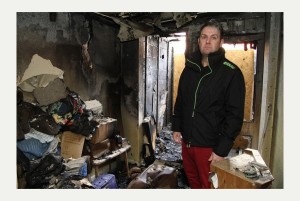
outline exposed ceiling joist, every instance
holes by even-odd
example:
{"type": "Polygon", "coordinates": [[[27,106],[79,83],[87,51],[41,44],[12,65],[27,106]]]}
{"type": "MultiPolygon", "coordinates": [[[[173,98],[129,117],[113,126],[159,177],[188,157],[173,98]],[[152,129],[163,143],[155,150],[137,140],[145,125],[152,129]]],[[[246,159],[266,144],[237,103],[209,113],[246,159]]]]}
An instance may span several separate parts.
{"type": "Polygon", "coordinates": [[[183,31],[185,27],[191,25],[195,25],[204,23],[208,19],[214,18],[222,22],[225,22],[235,20],[240,20],[261,18],[265,18],[265,13],[261,12],[257,13],[248,13],[234,12],[230,13],[222,12],[97,12],[93,14],[98,18],[102,18],[106,20],[109,20],[120,26],[119,34],[118,35],[121,41],[133,40],[139,37],[150,35],[159,35],[162,37],[167,37],[174,33],[183,31]]]}

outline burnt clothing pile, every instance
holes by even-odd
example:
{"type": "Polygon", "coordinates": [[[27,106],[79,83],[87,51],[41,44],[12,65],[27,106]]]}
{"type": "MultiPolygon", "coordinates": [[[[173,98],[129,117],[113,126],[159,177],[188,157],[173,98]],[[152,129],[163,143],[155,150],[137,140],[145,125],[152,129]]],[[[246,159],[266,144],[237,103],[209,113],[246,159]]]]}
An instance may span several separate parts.
{"type": "MultiPolygon", "coordinates": [[[[95,132],[98,122],[91,119],[92,112],[85,110],[85,104],[80,98],[78,94],[70,90],[67,97],[53,103],[48,106],[45,111],[38,106],[24,101],[19,101],[17,107],[17,140],[24,140],[24,134],[29,132],[32,127],[36,130],[49,135],[57,135],[59,132],[68,130],[77,133],[87,136],[87,137],[95,132]]],[[[23,92],[19,91],[18,90],[18,94],[23,92]]]]}
{"type": "Polygon", "coordinates": [[[39,107],[33,104],[26,102],[21,101],[17,106],[17,140],[23,140],[24,138],[24,134],[28,133],[30,130],[32,128],[38,131],[45,133],[49,135],[57,135],[61,127],[55,122],[51,115],[44,111],[39,107]]]}
{"type": "Polygon", "coordinates": [[[89,120],[92,114],[85,109],[85,103],[82,101],[77,93],[69,90],[67,97],[56,102],[48,106],[48,113],[52,116],[56,123],[62,127],[60,131],[70,131],[81,134],[87,137],[91,134],[95,133],[96,128],[98,124],[95,120],[89,120]]]}
{"type": "MultiPolygon", "coordinates": [[[[82,139],[90,139],[95,133],[99,123],[93,119],[94,111],[87,109],[85,102],[80,97],[76,92],[70,90],[65,84],[63,80],[63,71],[52,65],[51,61],[43,58],[36,54],[32,58],[31,62],[25,71],[21,80],[17,85],[17,137],[16,144],[17,152],[18,188],[80,188],[84,186],[89,188],[89,184],[84,179],[90,170],[89,158],[80,158],[76,157],[76,161],[69,161],[62,155],[61,136],[66,131],[70,131],[78,135],[82,139]]],[[[102,106],[99,112],[98,116],[102,116],[102,106]]]]}
{"type": "Polygon", "coordinates": [[[64,169],[62,161],[63,161],[63,158],[58,155],[50,154],[49,154],[37,161],[36,162],[37,164],[31,168],[31,170],[26,175],[26,179],[28,187],[33,188],[44,188],[49,182],[53,177],[59,175],[64,169]]]}
{"type": "Polygon", "coordinates": [[[46,155],[41,158],[34,160],[30,160],[23,154],[24,153],[17,148],[17,162],[19,169],[22,173],[18,173],[18,175],[23,174],[22,176],[25,178],[25,185],[21,188],[42,189],[49,189],[53,188],[57,189],[82,188],[94,188],[86,179],[89,169],[89,158],[86,157],[82,157],[78,159],[72,159],[71,163],[59,155],[51,153],[46,155]],[[83,180],[86,182],[81,182],[83,180]]]}
{"type": "Polygon", "coordinates": [[[57,148],[59,141],[58,137],[56,137],[44,134],[33,129],[30,130],[32,131],[24,135],[25,139],[17,141],[17,148],[21,151],[22,151],[25,156],[30,160],[35,160],[41,158],[46,155],[50,153],[54,153],[54,154],[58,152],[57,148]]]}
{"type": "Polygon", "coordinates": [[[46,106],[41,106],[37,103],[35,104],[23,101],[23,91],[17,90],[17,165],[21,171],[18,172],[18,177],[23,177],[26,183],[20,188],[94,188],[88,182],[83,180],[87,175],[90,170],[89,163],[89,158],[81,159],[81,162],[77,162],[70,165],[70,161],[65,160],[61,155],[60,150],[60,134],[66,131],[70,131],[86,137],[90,137],[94,134],[99,123],[92,119],[93,112],[85,109],[85,104],[80,98],[78,94],[72,91],[68,90],[66,97],[59,100],[46,106]]]}

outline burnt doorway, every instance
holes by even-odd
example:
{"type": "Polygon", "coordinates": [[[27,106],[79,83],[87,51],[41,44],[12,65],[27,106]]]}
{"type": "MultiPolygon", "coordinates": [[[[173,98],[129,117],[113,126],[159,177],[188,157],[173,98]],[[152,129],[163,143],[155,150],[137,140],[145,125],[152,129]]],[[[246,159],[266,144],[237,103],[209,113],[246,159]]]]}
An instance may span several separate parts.
{"type": "Polygon", "coordinates": [[[153,116],[156,122],[157,128],[158,133],[166,126],[171,122],[171,117],[173,112],[174,94],[176,98],[177,89],[176,84],[184,66],[185,37],[185,33],[177,33],[170,37],[148,36],[146,40],[146,50],[145,73],[145,116],[153,116]],[[181,70],[177,71],[179,67],[181,70]]]}
{"type": "Polygon", "coordinates": [[[169,73],[171,66],[168,65],[168,42],[166,38],[161,38],[157,36],[148,36],[146,42],[146,54],[145,77],[145,116],[153,116],[156,122],[158,132],[162,131],[162,127],[166,125],[166,114],[167,102],[168,94],[170,90],[169,81],[170,80],[169,73]]]}

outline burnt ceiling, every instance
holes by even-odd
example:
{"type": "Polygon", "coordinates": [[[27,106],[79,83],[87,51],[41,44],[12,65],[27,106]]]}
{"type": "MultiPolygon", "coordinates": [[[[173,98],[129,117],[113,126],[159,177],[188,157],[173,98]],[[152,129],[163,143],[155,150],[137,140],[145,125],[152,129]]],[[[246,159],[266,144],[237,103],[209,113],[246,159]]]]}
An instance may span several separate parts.
{"type": "Polygon", "coordinates": [[[174,36],[174,34],[185,30],[186,27],[193,24],[200,24],[209,19],[214,18],[221,22],[223,21],[236,20],[254,19],[259,18],[264,18],[265,13],[261,12],[255,13],[247,12],[249,13],[235,12],[230,13],[222,12],[96,12],[92,13],[84,13],[85,16],[91,17],[96,20],[103,22],[104,21],[111,24],[115,26],[120,26],[120,29],[118,37],[123,41],[134,39],[142,36],[153,35],[158,35],[164,37],[174,36]]]}

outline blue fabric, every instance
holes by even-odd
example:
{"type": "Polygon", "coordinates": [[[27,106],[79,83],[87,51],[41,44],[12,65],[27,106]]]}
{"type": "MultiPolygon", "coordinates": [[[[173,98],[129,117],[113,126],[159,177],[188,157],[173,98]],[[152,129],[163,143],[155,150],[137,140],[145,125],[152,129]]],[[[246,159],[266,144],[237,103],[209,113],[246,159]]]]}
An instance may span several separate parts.
{"type": "Polygon", "coordinates": [[[85,161],[82,166],[79,171],[79,172],[81,176],[86,177],[87,175],[87,164],[85,161]]]}
{"type": "Polygon", "coordinates": [[[46,152],[50,145],[50,143],[42,143],[38,140],[34,138],[31,138],[20,141],[17,141],[17,146],[24,154],[29,160],[34,160],[42,157],[45,152],[46,152]]]}

